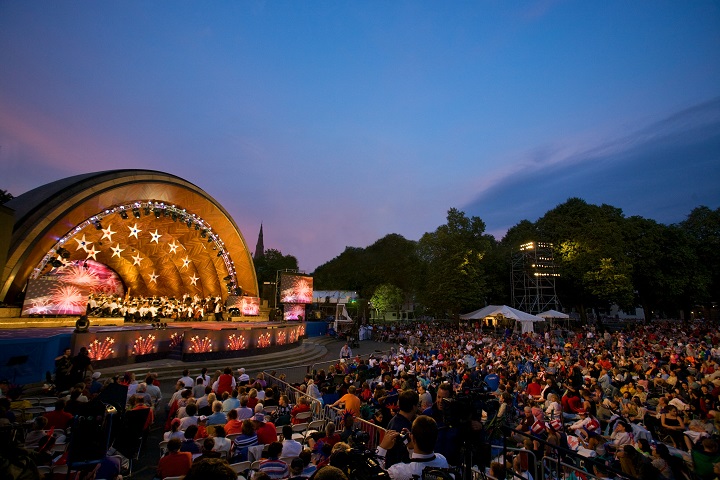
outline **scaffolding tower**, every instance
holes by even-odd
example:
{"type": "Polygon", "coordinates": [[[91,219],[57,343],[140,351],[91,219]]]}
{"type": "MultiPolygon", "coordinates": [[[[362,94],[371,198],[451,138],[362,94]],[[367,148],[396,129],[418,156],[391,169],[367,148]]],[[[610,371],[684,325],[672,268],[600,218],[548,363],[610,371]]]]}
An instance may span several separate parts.
{"type": "Polygon", "coordinates": [[[512,253],[512,291],[513,307],[525,312],[536,314],[552,309],[560,311],[561,306],[556,293],[555,280],[559,275],[556,270],[553,254],[553,244],[540,242],[529,242],[520,246],[518,250],[512,253]]]}

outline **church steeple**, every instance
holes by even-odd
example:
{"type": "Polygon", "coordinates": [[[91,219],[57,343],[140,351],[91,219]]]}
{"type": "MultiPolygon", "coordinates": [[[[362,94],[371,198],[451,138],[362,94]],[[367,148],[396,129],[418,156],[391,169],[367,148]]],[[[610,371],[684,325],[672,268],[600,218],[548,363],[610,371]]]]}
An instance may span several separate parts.
{"type": "Polygon", "coordinates": [[[264,257],[264,252],[263,231],[263,227],[261,222],[261,225],[255,251],[254,254],[253,259],[256,260],[260,258],[264,257]]]}

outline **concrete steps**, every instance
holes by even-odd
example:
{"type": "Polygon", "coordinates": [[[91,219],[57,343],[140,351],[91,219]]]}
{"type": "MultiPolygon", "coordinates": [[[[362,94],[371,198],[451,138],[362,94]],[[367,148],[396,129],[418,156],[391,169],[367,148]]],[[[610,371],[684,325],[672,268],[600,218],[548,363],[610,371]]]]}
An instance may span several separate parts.
{"type": "Polygon", "coordinates": [[[257,373],[264,370],[277,370],[285,372],[292,367],[296,367],[310,365],[325,357],[329,350],[325,345],[329,342],[323,338],[304,340],[302,345],[285,351],[268,354],[232,359],[223,359],[198,362],[183,362],[179,360],[170,359],[98,369],[102,374],[102,379],[132,371],[140,382],[148,372],[154,372],[158,374],[158,378],[164,385],[168,382],[174,383],[181,375],[183,370],[187,368],[193,378],[198,375],[203,367],[207,367],[211,372],[228,366],[233,369],[234,375],[239,367],[245,368],[247,373],[252,376],[257,373]]]}

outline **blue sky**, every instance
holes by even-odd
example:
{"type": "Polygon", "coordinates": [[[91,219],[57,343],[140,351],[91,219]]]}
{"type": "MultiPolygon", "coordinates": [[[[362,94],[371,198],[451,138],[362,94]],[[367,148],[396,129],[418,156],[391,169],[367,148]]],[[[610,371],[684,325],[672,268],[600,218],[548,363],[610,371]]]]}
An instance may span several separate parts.
{"type": "Polygon", "coordinates": [[[482,218],[497,237],[522,219],[534,220],[572,195],[622,208],[627,215],[640,215],[667,223],[679,222],[697,205],[720,206],[720,3],[713,1],[672,2],[494,1],[453,2],[151,1],[98,2],[0,1],[0,187],[15,194],[70,175],[117,168],[151,168],[178,175],[203,188],[231,213],[252,247],[262,221],[266,246],[298,257],[301,268],[309,272],[351,246],[365,247],[390,232],[414,239],[444,223],[447,209],[455,207],[482,218]]]}

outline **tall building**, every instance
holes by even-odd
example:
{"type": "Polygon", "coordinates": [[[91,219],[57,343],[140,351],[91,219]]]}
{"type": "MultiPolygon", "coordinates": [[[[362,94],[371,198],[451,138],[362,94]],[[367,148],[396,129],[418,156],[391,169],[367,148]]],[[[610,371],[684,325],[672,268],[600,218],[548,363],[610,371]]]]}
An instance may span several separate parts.
{"type": "Polygon", "coordinates": [[[263,227],[261,222],[261,225],[256,246],[256,247],[253,258],[255,260],[264,257],[264,252],[263,231],[263,227]]]}

